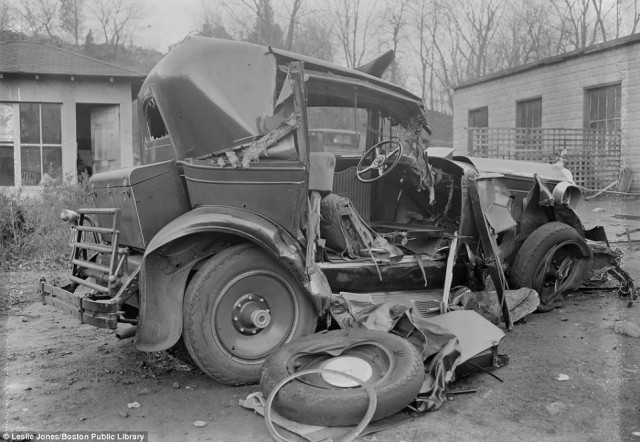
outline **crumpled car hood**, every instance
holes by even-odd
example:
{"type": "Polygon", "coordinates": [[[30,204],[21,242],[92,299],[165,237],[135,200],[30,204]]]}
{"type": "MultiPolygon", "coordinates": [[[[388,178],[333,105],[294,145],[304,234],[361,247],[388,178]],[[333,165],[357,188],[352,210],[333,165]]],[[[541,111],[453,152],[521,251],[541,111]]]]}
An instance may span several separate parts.
{"type": "Polygon", "coordinates": [[[288,63],[302,61],[305,67],[308,105],[353,106],[352,98],[345,98],[345,91],[359,90],[358,103],[365,105],[369,102],[386,107],[388,112],[407,118],[413,115],[427,124],[420,99],[398,86],[369,74],[367,69],[355,70],[273,48],[234,41],[193,36],[187,38],[167,54],[152,70],[145,81],[138,96],[141,120],[145,118],[142,110],[151,98],[155,101],[171,139],[177,159],[192,158],[221,151],[257,135],[265,134],[265,119],[272,115],[281,91],[286,81],[288,63]]]}
{"type": "Polygon", "coordinates": [[[153,97],[156,102],[172,140],[178,159],[198,156],[231,146],[236,140],[258,134],[258,126],[261,116],[272,112],[276,82],[276,61],[274,57],[266,56],[264,47],[244,44],[232,41],[224,41],[214,45],[210,44],[211,39],[201,38],[190,38],[175,48],[157,64],[147,77],[139,94],[140,104],[153,97]]]}

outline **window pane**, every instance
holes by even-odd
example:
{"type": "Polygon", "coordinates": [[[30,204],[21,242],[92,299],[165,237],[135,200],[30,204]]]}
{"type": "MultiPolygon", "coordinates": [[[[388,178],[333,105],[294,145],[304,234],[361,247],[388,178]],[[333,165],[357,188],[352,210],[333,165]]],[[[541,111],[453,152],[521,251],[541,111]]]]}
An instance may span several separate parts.
{"type": "Polygon", "coordinates": [[[598,116],[598,100],[597,89],[596,91],[592,91],[590,95],[590,113],[589,117],[590,121],[595,121],[599,119],[598,116]]]}
{"type": "Polygon", "coordinates": [[[14,158],[13,145],[0,144],[0,186],[15,186],[14,167],[14,158]]]}
{"type": "Polygon", "coordinates": [[[41,104],[42,114],[42,139],[45,144],[61,144],[61,104],[41,104]]]}
{"type": "Polygon", "coordinates": [[[21,149],[21,167],[22,174],[21,179],[22,185],[30,186],[33,185],[39,185],[41,180],[41,170],[40,147],[22,146],[21,149]]]}
{"type": "Polygon", "coordinates": [[[541,126],[542,98],[517,102],[516,105],[516,121],[517,127],[532,128],[537,128],[541,126]]]}
{"type": "Polygon", "coordinates": [[[588,127],[604,129],[610,129],[615,127],[619,127],[619,123],[621,112],[621,105],[620,96],[621,92],[620,85],[617,84],[589,90],[588,95],[589,104],[588,127]]]}
{"type": "Polygon", "coordinates": [[[39,104],[33,103],[20,103],[20,139],[21,143],[35,144],[40,143],[40,129],[39,108],[39,104]]]}
{"type": "Polygon", "coordinates": [[[49,184],[62,184],[62,161],[61,148],[56,146],[57,147],[43,147],[43,157],[44,161],[43,174],[41,182],[42,185],[49,184]]]}
{"type": "Polygon", "coordinates": [[[14,108],[12,104],[6,103],[0,103],[0,143],[5,142],[12,143],[14,139],[14,129],[15,125],[14,120],[14,108]]]}
{"type": "Polygon", "coordinates": [[[488,107],[485,106],[481,108],[469,111],[468,116],[468,127],[488,127],[488,107]]]}
{"type": "Polygon", "coordinates": [[[607,96],[606,101],[606,105],[607,107],[605,115],[605,118],[615,118],[615,107],[616,103],[615,98],[615,89],[613,88],[608,88],[606,96],[607,96]]]}
{"type": "Polygon", "coordinates": [[[607,118],[606,95],[606,90],[602,90],[598,97],[598,119],[599,119],[603,120],[607,118]]]}

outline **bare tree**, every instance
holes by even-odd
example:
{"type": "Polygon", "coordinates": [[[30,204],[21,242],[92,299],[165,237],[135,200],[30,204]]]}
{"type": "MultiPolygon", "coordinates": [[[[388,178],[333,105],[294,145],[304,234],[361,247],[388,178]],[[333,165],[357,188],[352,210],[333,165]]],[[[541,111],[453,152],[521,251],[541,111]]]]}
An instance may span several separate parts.
{"type": "Polygon", "coordinates": [[[333,61],[334,52],[334,48],[331,41],[332,35],[330,26],[325,22],[323,18],[316,15],[312,15],[302,21],[296,31],[292,49],[295,52],[312,57],[328,61],[333,61]]]}
{"type": "Polygon", "coordinates": [[[596,20],[590,10],[592,5],[591,0],[551,0],[554,9],[559,20],[562,24],[562,35],[563,39],[561,47],[564,46],[564,51],[571,49],[575,50],[584,48],[595,43],[597,34],[596,20]]]}
{"type": "MultiPolygon", "coordinates": [[[[640,13],[638,5],[638,0],[633,0],[632,6],[633,12],[632,17],[632,21],[630,34],[634,34],[637,32],[640,21],[640,13]]],[[[616,3],[618,7],[618,10],[622,11],[623,8],[622,4],[622,0],[617,0],[616,3]]],[[[620,18],[623,14],[620,11],[620,18]]]]}
{"type": "Polygon", "coordinates": [[[607,41],[607,27],[604,22],[608,14],[616,5],[612,5],[607,11],[603,10],[603,0],[591,0],[596,14],[595,21],[594,34],[600,29],[602,41],[607,41]]]}
{"type": "Polygon", "coordinates": [[[299,14],[302,6],[303,0],[294,0],[288,13],[288,25],[286,34],[286,38],[284,42],[284,49],[291,51],[293,47],[294,42],[294,38],[296,34],[296,29],[299,18],[299,14]]]}
{"type": "Polygon", "coordinates": [[[368,3],[369,8],[368,12],[361,4],[361,0],[331,0],[328,13],[334,35],[335,35],[342,50],[346,63],[348,67],[356,67],[361,65],[374,36],[377,25],[374,21],[376,6],[376,2],[368,3]]]}
{"type": "Polygon", "coordinates": [[[195,26],[201,29],[202,32],[207,35],[213,37],[227,39],[233,39],[233,37],[227,29],[220,12],[220,5],[206,0],[201,0],[200,7],[194,18],[195,26]]]}
{"type": "Polygon", "coordinates": [[[282,28],[276,19],[276,15],[272,6],[271,0],[219,0],[213,3],[202,0],[203,9],[210,11],[212,7],[219,7],[226,15],[228,19],[225,29],[233,39],[248,41],[253,43],[271,45],[279,47],[283,47],[283,33],[282,28]]]}
{"type": "Polygon", "coordinates": [[[0,0],[0,32],[5,31],[13,31],[15,20],[15,16],[17,13],[15,9],[11,4],[10,0],[0,0]]]}
{"type": "MultiPolygon", "coordinates": [[[[453,10],[443,8],[442,16],[443,24],[441,29],[447,29],[446,33],[443,32],[439,35],[433,35],[433,44],[435,52],[437,67],[434,71],[435,78],[437,77],[441,85],[440,92],[446,104],[445,112],[453,112],[453,87],[457,84],[465,79],[464,74],[469,69],[464,66],[468,61],[463,54],[460,34],[457,29],[453,10]]],[[[438,9],[444,4],[440,3],[438,9]]]]}
{"type": "Polygon", "coordinates": [[[49,38],[53,39],[56,26],[55,20],[59,5],[57,0],[22,0],[20,10],[20,14],[28,30],[34,34],[38,34],[43,30],[49,38]]]}
{"type": "Polygon", "coordinates": [[[557,38],[555,28],[551,25],[546,7],[543,3],[530,2],[522,5],[512,5],[503,17],[502,24],[495,39],[496,65],[492,66],[490,70],[509,68],[539,60],[556,54],[553,51],[553,44],[557,38]]]}
{"type": "Polygon", "coordinates": [[[276,3],[271,0],[201,0],[200,14],[197,19],[202,27],[204,33],[215,37],[246,41],[279,47],[306,55],[330,61],[333,57],[333,46],[331,42],[331,32],[324,15],[316,11],[305,9],[305,0],[282,0],[276,3]]]}
{"type": "Polygon", "coordinates": [[[83,18],[82,10],[84,5],[84,0],[60,0],[60,20],[62,29],[70,34],[74,39],[76,46],[79,44],[79,39],[80,29],[83,18]]]}
{"type": "Polygon", "coordinates": [[[121,46],[126,39],[129,29],[143,16],[143,9],[138,0],[94,0],[92,10],[95,17],[99,23],[105,40],[105,44],[112,57],[117,56],[121,46]]]}
{"type": "Polygon", "coordinates": [[[470,0],[458,0],[455,4],[457,13],[452,13],[451,17],[456,25],[456,29],[464,45],[460,53],[466,62],[466,78],[475,78],[488,73],[488,61],[490,45],[492,39],[498,29],[498,25],[504,6],[504,0],[484,0],[480,1],[470,0]]]}
{"type": "Polygon", "coordinates": [[[275,20],[275,15],[270,0],[252,0],[251,4],[248,0],[242,0],[242,2],[254,11],[255,17],[254,26],[249,32],[246,39],[250,42],[275,46],[282,47],[283,43],[283,32],[281,27],[275,20]]]}
{"type": "Polygon", "coordinates": [[[401,78],[399,71],[400,70],[398,61],[400,57],[400,50],[401,44],[406,37],[408,8],[409,0],[400,0],[396,2],[386,4],[383,15],[381,27],[382,32],[378,34],[382,41],[381,46],[389,47],[395,53],[395,58],[391,66],[389,77],[390,81],[397,84],[401,83],[401,78]]]}
{"type": "Polygon", "coordinates": [[[413,32],[416,38],[409,40],[414,53],[413,58],[417,60],[417,74],[420,90],[420,95],[423,101],[428,102],[429,109],[435,109],[435,55],[434,38],[440,31],[440,18],[437,0],[422,0],[418,3],[413,3],[410,12],[412,19],[411,23],[413,32]]]}
{"type": "Polygon", "coordinates": [[[309,3],[303,0],[282,0],[283,9],[283,13],[280,14],[282,23],[286,24],[286,37],[284,43],[284,48],[301,54],[329,61],[333,60],[333,49],[331,27],[328,23],[326,15],[315,9],[311,9],[307,6],[309,3]]]}

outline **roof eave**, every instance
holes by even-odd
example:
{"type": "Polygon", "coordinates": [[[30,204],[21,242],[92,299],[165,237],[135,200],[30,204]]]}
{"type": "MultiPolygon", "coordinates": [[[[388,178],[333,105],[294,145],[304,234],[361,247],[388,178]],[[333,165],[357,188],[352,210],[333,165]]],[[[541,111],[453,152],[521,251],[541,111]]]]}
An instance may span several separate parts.
{"type": "Polygon", "coordinates": [[[454,87],[454,91],[460,89],[488,82],[513,75],[526,72],[547,66],[561,63],[565,61],[585,55],[589,55],[600,52],[635,44],[640,42],[640,34],[636,34],[620,38],[581,49],[547,58],[531,63],[519,66],[494,73],[475,79],[462,82],[454,87]]]}
{"type": "Polygon", "coordinates": [[[144,81],[145,75],[141,75],[137,76],[133,75],[111,74],[89,74],[67,73],[47,73],[31,71],[32,72],[24,71],[0,71],[0,74],[4,76],[4,78],[11,77],[29,77],[38,76],[42,78],[65,78],[67,79],[72,77],[75,79],[123,79],[131,81],[144,81]]]}

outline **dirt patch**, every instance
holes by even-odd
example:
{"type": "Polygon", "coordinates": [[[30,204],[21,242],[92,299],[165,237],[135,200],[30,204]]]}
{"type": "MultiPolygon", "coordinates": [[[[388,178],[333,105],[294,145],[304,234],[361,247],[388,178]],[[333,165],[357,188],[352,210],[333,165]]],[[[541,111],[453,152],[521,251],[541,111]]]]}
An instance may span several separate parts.
{"type": "MultiPolygon", "coordinates": [[[[198,371],[165,353],[144,353],[136,351],[131,340],[117,340],[114,332],[79,324],[63,313],[38,303],[36,284],[40,274],[34,271],[2,273],[2,283],[8,290],[9,305],[2,316],[4,374],[5,430],[128,430],[149,431],[152,440],[211,440],[216,441],[269,440],[263,420],[238,406],[238,401],[258,387],[226,387],[213,382],[198,371]],[[136,401],[142,405],[131,410],[127,404],[136,401]],[[196,420],[208,422],[204,427],[194,427],[196,420]]],[[[639,431],[640,353],[637,339],[616,334],[613,329],[616,321],[627,320],[638,322],[640,306],[626,308],[626,302],[611,294],[599,293],[576,293],[568,297],[564,308],[545,314],[530,316],[505,337],[500,350],[510,356],[511,364],[495,372],[504,382],[482,374],[458,381],[453,387],[457,389],[478,389],[476,394],[457,396],[440,410],[423,416],[402,426],[369,436],[364,440],[447,440],[454,437],[463,439],[526,440],[532,438],[550,440],[631,440],[633,431],[639,431]],[[561,373],[569,377],[564,381],[557,380],[561,373]]],[[[640,258],[640,252],[626,258],[632,262],[640,258]]]]}
{"type": "MultiPolygon", "coordinates": [[[[262,418],[240,407],[237,402],[259,387],[227,387],[214,382],[192,367],[164,352],[148,354],[136,351],[131,340],[117,340],[114,332],[79,324],[69,316],[38,302],[37,282],[42,273],[29,269],[13,268],[0,274],[0,332],[5,345],[0,348],[4,389],[3,430],[87,431],[112,430],[148,431],[152,441],[229,441],[270,439],[262,418]],[[140,408],[127,408],[131,402],[140,402],[140,408]],[[207,422],[202,428],[194,426],[195,421],[207,422]]],[[[563,308],[544,314],[530,315],[503,339],[500,350],[510,356],[511,364],[495,372],[504,383],[484,374],[474,375],[454,383],[453,389],[477,389],[477,393],[454,396],[439,411],[421,416],[407,424],[362,438],[369,441],[478,440],[569,440],[592,441],[640,440],[634,433],[640,432],[640,340],[614,332],[614,324],[626,320],[640,325],[640,304],[627,309],[626,301],[606,292],[580,293],[569,295],[563,308]]],[[[630,253],[625,244],[625,268],[640,282],[638,244],[630,253]]],[[[66,274],[55,272],[47,275],[48,279],[66,274]]]]}

